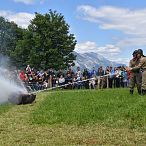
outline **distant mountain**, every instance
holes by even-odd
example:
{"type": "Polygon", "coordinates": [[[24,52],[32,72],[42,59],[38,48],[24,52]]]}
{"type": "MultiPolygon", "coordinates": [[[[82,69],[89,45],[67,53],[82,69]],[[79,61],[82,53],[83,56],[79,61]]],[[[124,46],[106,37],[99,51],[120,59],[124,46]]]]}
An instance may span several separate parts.
{"type": "Polygon", "coordinates": [[[77,57],[75,62],[75,66],[80,66],[81,70],[82,69],[86,68],[90,70],[94,67],[97,68],[101,66],[103,66],[104,69],[106,66],[114,66],[112,67],[124,65],[124,66],[126,65],[122,64],[108,60],[102,56],[97,53],[93,52],[87,53],[81,53],[83,54],[75,52],[74,53],[77,57]]]}

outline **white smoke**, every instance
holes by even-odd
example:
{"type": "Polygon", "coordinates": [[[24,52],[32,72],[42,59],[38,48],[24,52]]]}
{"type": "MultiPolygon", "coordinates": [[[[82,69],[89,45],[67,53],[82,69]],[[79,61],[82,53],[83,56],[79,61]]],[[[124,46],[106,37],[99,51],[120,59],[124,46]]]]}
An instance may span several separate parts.
{"type": "Polygon", "coordinates": [[[24,87],[22,82],[20,80],[16,70],[12,69],[10,70],[9,64],[9,60],[8,58],[1,55],[0,56],[0,104],[8,102],[8,99],[12,97],[13,94],[14,96],[14,94],[19,92],[23,93],[27,93],[27,91],[25,87],[24,87]]]}

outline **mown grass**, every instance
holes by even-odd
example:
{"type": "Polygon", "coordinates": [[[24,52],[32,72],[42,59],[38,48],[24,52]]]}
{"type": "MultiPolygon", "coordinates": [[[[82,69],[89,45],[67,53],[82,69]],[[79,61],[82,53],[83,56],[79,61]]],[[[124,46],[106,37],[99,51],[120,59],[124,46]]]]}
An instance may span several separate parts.
{"type": "Polygon", "coordinates": [[[9,111],[9,110],[12,106],[13,105],[7,104],[0,104],[0,115],[4,113],[9,111]]]}
{"type": "Polygon", "coordinates": [[[136,128],[145,129],[146,131],[146,97],[142,97],[136,94],[134,96],[130,96],[129,94],[129,90],[121,89],[115,89],[113,90],[103,90],[105,91],[99,90],[78,91],[62,92],[55,92],[45,98],[45,99],[37,108],[33,113],[32,117],[32,121],[33,123],[42,124],[61,124],[59,123],[78,125],[93,124],[98,123],[103,124],[107,126],[111,126],[117,128],[123,127],[135,129],[136,128]]]}
{"type": "Polygon", "coordinates": [[[115,90],[105,90],[101,91],[93,90],[89,90],[83,91],[83,90],[43,92],[37,94],[36,102],[32,104],[24,105],[2,105],[3,107],[0,106],[0,146],[52,146],[89,145],[89,146],[93,145],[114,146],[112,145],[125,146],[146,146],[145,116],[146,118],[146,96],[141,97],[136,94],[134,96],[130,97],[128,89],[117,89],[115,90]]]}

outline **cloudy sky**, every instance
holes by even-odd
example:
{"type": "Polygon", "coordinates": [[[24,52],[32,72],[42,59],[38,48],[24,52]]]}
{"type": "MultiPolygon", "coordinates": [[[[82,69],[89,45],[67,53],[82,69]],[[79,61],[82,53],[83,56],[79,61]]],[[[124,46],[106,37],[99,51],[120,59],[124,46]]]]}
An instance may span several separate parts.
{"type": "Polygon", "coordinates": [[[75,51],[82,53],[87,52],[96,52],[102,55],[110,60],[116,61],[124,63],[128,63],[130,58],[133,51],[138,48],[142,48],[146,55],[146,0],[4,0],[0,6],[0,15],[8,19],[8,20],[16,22],[19,26],[23,27],[27,27],[30,21],[34,16],[34,12],[38,12],[43,14],[48,12],[49,9],[55,10],[60,13],[62,13],[65,17],[66,22],[70,25],[70,32],[76,35],[77,44],[75,51]]]}

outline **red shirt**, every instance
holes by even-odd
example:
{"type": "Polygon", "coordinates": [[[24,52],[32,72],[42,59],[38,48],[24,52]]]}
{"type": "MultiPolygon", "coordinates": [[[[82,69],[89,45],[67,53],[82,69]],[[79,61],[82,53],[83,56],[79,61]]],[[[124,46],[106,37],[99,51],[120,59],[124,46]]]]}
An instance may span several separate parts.
{"type": "Polygon", "coordinates": [[[23,81],[27,80],[26,79],[26,77],[24,71],[21,71],[19,74],[20,79],[23,81]]]}

